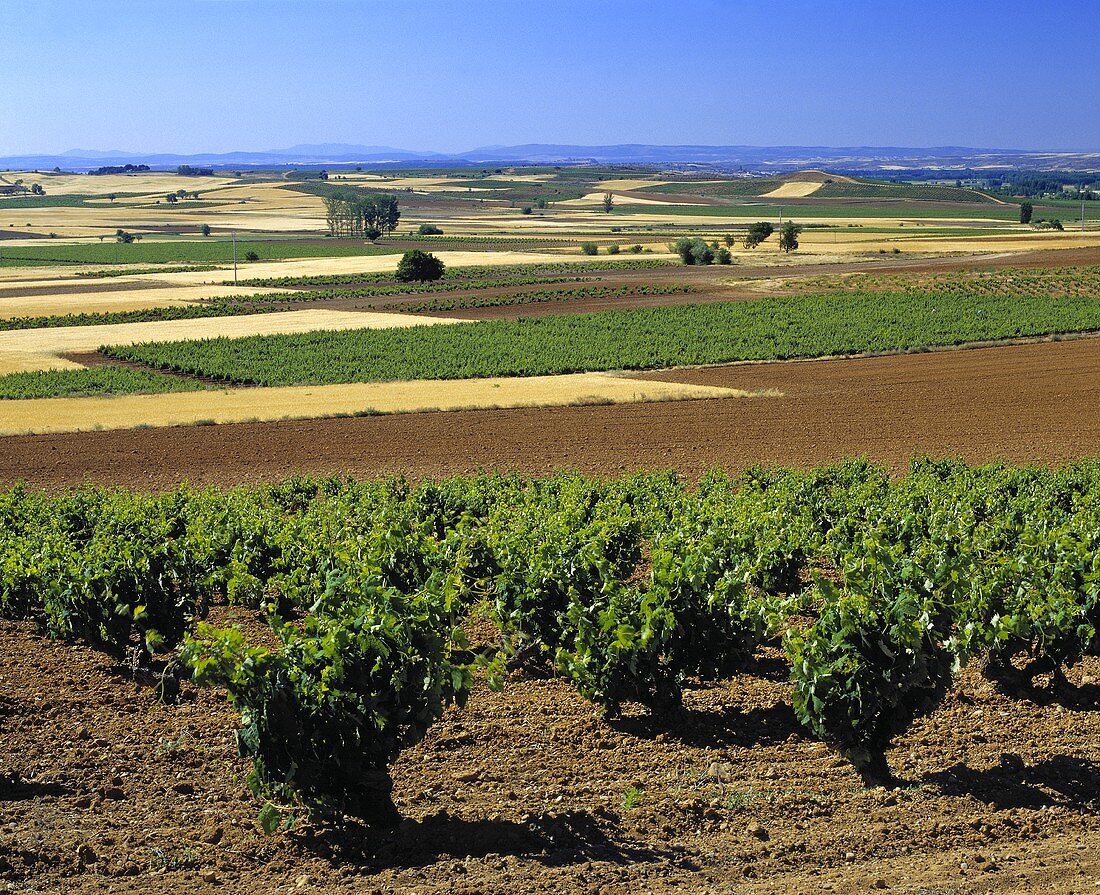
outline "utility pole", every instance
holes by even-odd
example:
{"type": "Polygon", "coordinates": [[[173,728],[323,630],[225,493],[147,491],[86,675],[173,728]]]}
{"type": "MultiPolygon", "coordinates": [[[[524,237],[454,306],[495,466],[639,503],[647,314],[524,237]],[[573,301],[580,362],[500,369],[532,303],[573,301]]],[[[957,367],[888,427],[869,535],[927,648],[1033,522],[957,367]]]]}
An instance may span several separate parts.
{"type": "Polygon", "coordinates": [[[234,277],[234,285],[237,286],[237,257],[236,234],[234,230],[233,235],[233,255],[234,277]]]}

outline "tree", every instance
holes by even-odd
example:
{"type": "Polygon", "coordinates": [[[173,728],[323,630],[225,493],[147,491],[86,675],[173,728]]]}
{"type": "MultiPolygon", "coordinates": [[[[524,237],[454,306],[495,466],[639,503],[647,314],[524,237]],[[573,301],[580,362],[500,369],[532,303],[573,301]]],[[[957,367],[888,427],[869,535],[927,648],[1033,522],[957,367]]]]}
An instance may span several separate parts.
{"type": "Polygon", "coordinates": [[[593,256],[598,253],[598,247],[596,243],[592,242],[583,242],[580,247],[583,254],[593,256]]]}
{"type": "Polygon", "coordinates": [[[762,221],[749,224],[744,241],[744,246],[750,249],[754,248],[769,237],[774,231],[774,227],[770,222],[762,221]]]}
{"type": "Polygon", "coordinates": [[[797,250],[799,244],[798,240],[798,236],[802,229],[800,225],[796,225],[793,221],[788,220],[783,226],[780,235],[779,245],[780,249],[786,253],[797,250]]]}
{"type": "Polygon", "coordinates": [[[40,184],[36,183],[32,185],[31,190],[32,194],[41,196],[46,194],[43,188],[40,184]]]}
{"type": "Polygon", "coordinates": [[[118,243],[128,244],[133,243],[135,238],[134,235],[121,229],[116,229],[116,239],[118,243]]]}
{"type": "Polygon", "coordinates": [[[404,253],[397,268],[396,279],[403,282],[418,281],[422,282],[441,279],[445,271],[445,263],[433,255],[419,250],[412,250],[404,253]]]}
{"type": "Polygon", "coordinates": [[[693,238],[682,237],[668,247],[672,252],[679,255],[684,265],[708,265],[714,263],[714,250],[702,239],[698,237],[693,238]]]}
{"type": "Polygon", "coordinates": [[[366,238],[373,241],[396,229],[400,219],[397,196],[372,194],[354,190],[334,190],[322,196],[325,209],[328,232],[335,237],[366,238]]]}
{"type": "Polygon", "coordinates": [[[444,231],[436,225],[428,223],[422,223],[419,227],[417,233],[420,235],[441,235],[444,231]]]}
{"type": "Polygon", "coordinates": [[[169,204],[174,204],[178,202],[178,196],[174,193],[170,193],[166,195],[166,199],[169,204]]]}
{"type": "Polygon", "coordinates": [[[732,234],[725,234],[723,238],[724,243],[727,248],[732,248],[735,240],[732,234]]]}
{"type": "Polygon", "coordinates": [[[1026,201],[1020,204],[1020,213],[1019,217],[1020,223],[1027,224],[1031,222],[1033,213],[1033,205],[1030,201],[1026,201]]]}
{"type": "Polygon", "coordinates": [[[732,256],[728,248],[724,247],[720,247],[716,252],[715,255],[717,263],[721,265],[727,265],[732,264],[732,256]]]}
{"type": "Polygon", "coordinates": [[[211,228],[209,224],[203,223],[200,228],[201,235],[204,237],[208,237],[211,232],[211,228]]]}
{"type": "Polygon", "coordinates": [[[610,213],[614,206],[614,198],[612,193],[609,191],[604,193],[602,201],[602,205],[604,213],[610,213]]]}

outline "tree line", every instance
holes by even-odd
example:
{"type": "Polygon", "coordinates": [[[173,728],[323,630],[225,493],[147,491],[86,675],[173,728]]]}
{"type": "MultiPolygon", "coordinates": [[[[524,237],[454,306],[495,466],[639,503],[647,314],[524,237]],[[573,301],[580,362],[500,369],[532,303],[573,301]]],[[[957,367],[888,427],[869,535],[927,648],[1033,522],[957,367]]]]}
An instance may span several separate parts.
{"type": "Polygon", "coordinates": [[[380,237],[395,230],[400,219],[397,196],[385,194],[370,194],[353,191],[338,190],[321,197],[326,209],[326,221],[329,234],[335,237],[364,238],[374,241],[380,237]]]}

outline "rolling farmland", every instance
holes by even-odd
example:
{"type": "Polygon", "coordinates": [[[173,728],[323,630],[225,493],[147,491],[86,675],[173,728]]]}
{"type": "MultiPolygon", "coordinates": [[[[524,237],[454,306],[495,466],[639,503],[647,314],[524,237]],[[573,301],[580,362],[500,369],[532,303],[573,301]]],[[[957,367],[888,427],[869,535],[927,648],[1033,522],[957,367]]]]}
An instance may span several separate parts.
{"type": "Polygon", "coordinates": [[[575,892],[656,891],[1014,893],[1081,891],[1097,835],[1097,465],[1100,454],[1100,230],[1071,228],[1071,202],[1035,198],[1034,218],[1064,217],[1064,230],[1020,224],[1020,198],[981,188],[810,170],[745,177],[590,164],[413,170],[175,174],[40,175],[48,195],[0,197],[0,629],[0,730],[8,744],[0,776],[0,874],[25,889],[91,891],[115,876],[138,893],[148,880],[183,891],[575,892]],[[364,215],[376,197],[396,196],[401,222],[375,240],[328,235],[334,194],[364,215]],[[416,249],[445,262],[439,279],[397,281],[398,258],[416,249]],[[780,218],[803,225],[792,252],[779,249],[780,218]],[[701,264],[681,264],[677,240],[693,242],[701,264]],[[775,230],[753,247],[746,238],[757,221],[775,230]]]}

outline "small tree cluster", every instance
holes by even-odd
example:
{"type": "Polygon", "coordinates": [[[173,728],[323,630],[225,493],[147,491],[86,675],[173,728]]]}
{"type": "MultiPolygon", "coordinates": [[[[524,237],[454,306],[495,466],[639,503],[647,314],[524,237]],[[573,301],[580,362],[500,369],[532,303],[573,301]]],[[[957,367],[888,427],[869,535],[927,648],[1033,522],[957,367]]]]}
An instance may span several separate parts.
{"type": "Polygon", "coordinates": [[[714,249],[699,237],[692,238],[682,237],[670,245],[670,251],[680,256],[682,262],[686,265],[711,265],[715,259],[714,249]]]}
{"type": "Polygon", "coordinates": [[[323,197],[328,231],[334,237],[366,238],[373,241],[386,234],[394,231],[400,219],[400,214],[397,197],[393,195],[335,191],[323,197]]]}

